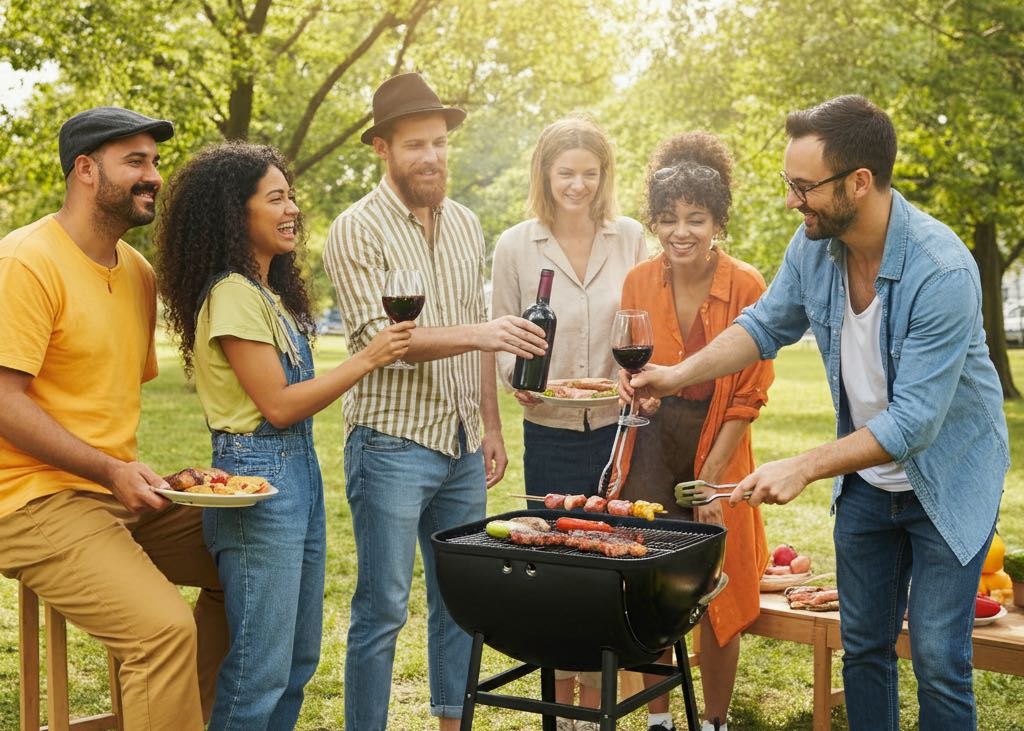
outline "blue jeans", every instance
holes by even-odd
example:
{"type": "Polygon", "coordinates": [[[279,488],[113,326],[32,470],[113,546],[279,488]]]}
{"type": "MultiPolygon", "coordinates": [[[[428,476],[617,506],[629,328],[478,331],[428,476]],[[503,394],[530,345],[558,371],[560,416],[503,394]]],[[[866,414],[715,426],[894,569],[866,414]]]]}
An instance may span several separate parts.
{"type": "Polygon", "coordinates": [[[523,420],[524,446],[524,481],[527,494],[543,496],[551,492],[566,494],[583,494],[588,496],[596,494],[601,473],[609,458],[617,426],[613,424],[594,430],[576,431],[568,429],[547,427],[523,420]]]}
{"type": "Polygon", "coordinates": [[[220,432],[212,434],[214,465],[235,474],[264,476],[280,491],[273,497],[246,508],[206,508],[204,515],[204,537],[217,565],[224,591],[231,644],[218,676],[216,698],[208,729],[212,731],[277,731],[294,728],[303,699],[303,689],[317,668],[320,652],[326,547],[325,514],[321,474],[307,421],[280,432],[265,422],[253,435],[237,435],[220,432]]]}
{"type": "Polygon", "coordinates": [[[923,731],[957,731],[977,728],[971,664],[974,602],[988,543],[966,566],[962,566],[921,506],[914,491],[890,493],[872,486],[856,474],[845,476],[842,493],[837,504],[834,534],[841,613],[841,635],[844,648],[843,671],[847,712],[851,731],[899,731],[898,679],[895,645],[909,601],[909,630],[913,668],[917,678],[920,727],[923,731]]]}
{"type": "MultiPolygon", "coordinates": [[[[427,593],[430,702],[433,716],[461,718],[472,641],[469,635],[457,626],[445,608],[438,587],[430,537],[434,532],[483,518],[486,510],[486,480],[481,450],[454,459],[407,439],[391,436],[363,426],[356,426],[348,437],[345,447],[346,492],[352,513],[359,573],[352,601],[345,670],[345,728],[360,731],[381,731],[386,728],[394,656],[398,634],[406,620],[417,539],[421,549],[427,593]]],[[[460,449],[465,450],[465,438],[460,428],[460,449]]]]}

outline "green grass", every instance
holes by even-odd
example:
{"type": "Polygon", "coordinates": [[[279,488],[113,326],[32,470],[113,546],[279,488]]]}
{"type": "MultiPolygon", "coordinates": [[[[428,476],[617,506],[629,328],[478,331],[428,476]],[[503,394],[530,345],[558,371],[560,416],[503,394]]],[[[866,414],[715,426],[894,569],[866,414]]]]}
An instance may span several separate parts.
{"type": "MultiPolygon", "coordinates": [[[[316,418],[316,438],[326,483],[329,538],[323,653],[318,672],[309,686],[298,728],[307,730],[342,729],[344,653],[349,601],[355,578],[354,548],[349,514],[343,492],[341,408],[337,402],[316,418]]],[[[744,637],[730,728],[769,731],[811,729],[812,648],[758,637],[744,637]]],[[[796,346],[781,353],[768,405],[753,429],[758,462],[787,456],[833,438],[834,423],[820,359],[813,346],[796,346]]],[[[161,377],[145,386],[140,444],[141,457],[159,471],[168,473],[185,465],[209,463],[209,443],[196,395],[185,383],[173,349],[165,343],[160,349],[161,377]]],[[[425,644],[426,610],[421,570],[418,563],[407,624],[400,637],[392,689],[390,727],[402,731],[437,728],[429,714],[425,644]]],[[[764,508],[769,544],[788,542],[813,556],[816,571],[834,570],[834,557],[828,513],[829,484],[824,481],[811,485],[794,504],[764,508]]],[[[15,582],[0,582],[0,730],[18,727],[17,609],[15,582]]],[[[105,656],[99,644],[72,628],[69,634],[73,711],[82,714],[98,712],[105,707],[105,656]]],[[[981,730],[1024,731],[1018,700],[1024,696],[1024,678],[980,671],[975,673],[981,730]]],[[[1007,479],[999,528],[1009,548],[1024,548],[1024,402],[1019,401],[1007,404],[1014,466],[1007,479]]],[[[496,513],[521,507],[521,502],[507,496],[522,491],[520,407],[506,394],[501,403],[510,465],[504,481],[490,491],[488,512],[496,513]]],[[[480,706],[474,727],[483,731],[503,731],[540,728],[539,717],[480,706]]],[[[909,662],[901,661],[901,693],[903,729],[917,728],[916,689],[909,662]]],[[[340,338],[324,337],[319,340],[318,366],[327,369],[345,356],[340,338]]],[[[486,675],[511,665],[511,660],[487,649],[483,669],[486,675]]],[[[622,731],[645,731],[645,715],[640,710],[619,722],[622,731]]],[[[1011,354],[1017,384],[1024,384],[1024,351],[1015,350],[1011,354]]],[[[508,689],[515,694],[538,693],[537,680],[522,680],[508,689]]],[[[833,729],[847,729],[845,710],[833,709],[833,729]]],[[[675,691],[672,706],[677,719],[682,719],[681,696],[675,691]]],[[[838,662],[834,664],[834,685],[841,685],[838,662]]]]}

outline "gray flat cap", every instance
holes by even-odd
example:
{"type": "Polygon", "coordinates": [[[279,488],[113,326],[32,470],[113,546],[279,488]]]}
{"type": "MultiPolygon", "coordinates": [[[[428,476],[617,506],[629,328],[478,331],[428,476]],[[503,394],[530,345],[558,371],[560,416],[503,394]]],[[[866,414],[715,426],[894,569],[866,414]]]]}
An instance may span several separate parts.
{"type": "Polygon", "coordinates": [[[91,153],[110,140],[145,133],[150,133],[156,142],[162,142],[171,138],[175,132],[171,122],[148,117],[130,110],[111,106],[104,106],[90,109],[75,115],[63,124],[59,133],[59,157],[65,179],[73,168],[75,159],[80,155],[91,153]]]}

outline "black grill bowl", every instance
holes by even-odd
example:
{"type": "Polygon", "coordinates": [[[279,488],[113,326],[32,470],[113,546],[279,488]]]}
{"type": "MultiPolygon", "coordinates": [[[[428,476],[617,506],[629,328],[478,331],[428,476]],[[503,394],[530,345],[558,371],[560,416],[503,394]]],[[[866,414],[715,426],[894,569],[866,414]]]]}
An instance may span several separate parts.
{"type": "Polygon", "coordinates": [[[617,652],[620,667],[632,667],[651,662],[692,628],[704,610],[699,600],[714,590],[722,574],[726,529],[720,526],[675,520],[649,520],[548,510],[513,511],[433,534],[432,538],[439,584],[446,606],[457,623],[470,634],[481,631],[488,645],[511,657],[537,666],[584,671],[600,670],[603,647],[617,652]],[[552,520],[563,516],[601,519],[615,526],[642,529],[650,552],[644,558],[611,558],[564,548],[520,546],[486,536],[485,527],[490,520],[504,520],[519,516],[534,516],[552,520]]]}

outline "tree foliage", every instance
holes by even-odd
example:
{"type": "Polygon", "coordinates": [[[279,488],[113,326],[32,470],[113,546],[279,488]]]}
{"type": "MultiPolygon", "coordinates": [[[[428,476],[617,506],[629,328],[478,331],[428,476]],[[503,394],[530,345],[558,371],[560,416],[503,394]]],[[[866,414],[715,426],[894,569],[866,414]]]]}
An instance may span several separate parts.
{"type": "MultiPolygon", "coordinates": [[[[115,0],[10,0],[0,21],[0,57],[21,70],[57,63],[57,80],[39,86],[24,110],[0,109],[0,224],[6,230],[55,208],[62,196],[54,134],[61,121],[80,109],[106,102],[173,119],[179,134],[161,150],[170,170],[198,146],[229,137],[275,144],[293,160],[299,175],[298,192],[317,246],[330,219],[380,180],[381,167],[370,149],[358,143],[358,133],[369,124],[371,91],[387,76],[405,70],[421,70],[446,102],[466,107],[471,115],[453,138],[451,190],[479,214],[489,240],[523,216],[529,155],[542,126],[572,110],[590,110],[616,139],[620,198],[625,214],[638,215],[645,162],[659,140],[680,131],[704,129],[723,136],[738,160],[728,250],[772,275],[799,220],[784,209],[780,171],[786,114],[839,94],[863,93],[892,114],[901,144],[894,182],[911,200],[953,227],[974,252],[983,279],[985,326],[1006,395],[1016,395],[1006,362],[999,279],[1024,253],[1024,147],[1020,143],[1024,104],[1024,7],[1016,0],[861,0],[690,0],[685,3],[650,0],[219,0],[160,0],[144,4],[115,0]]],[[[147,230],[133,232],[145,249],[147,230]]]]}

